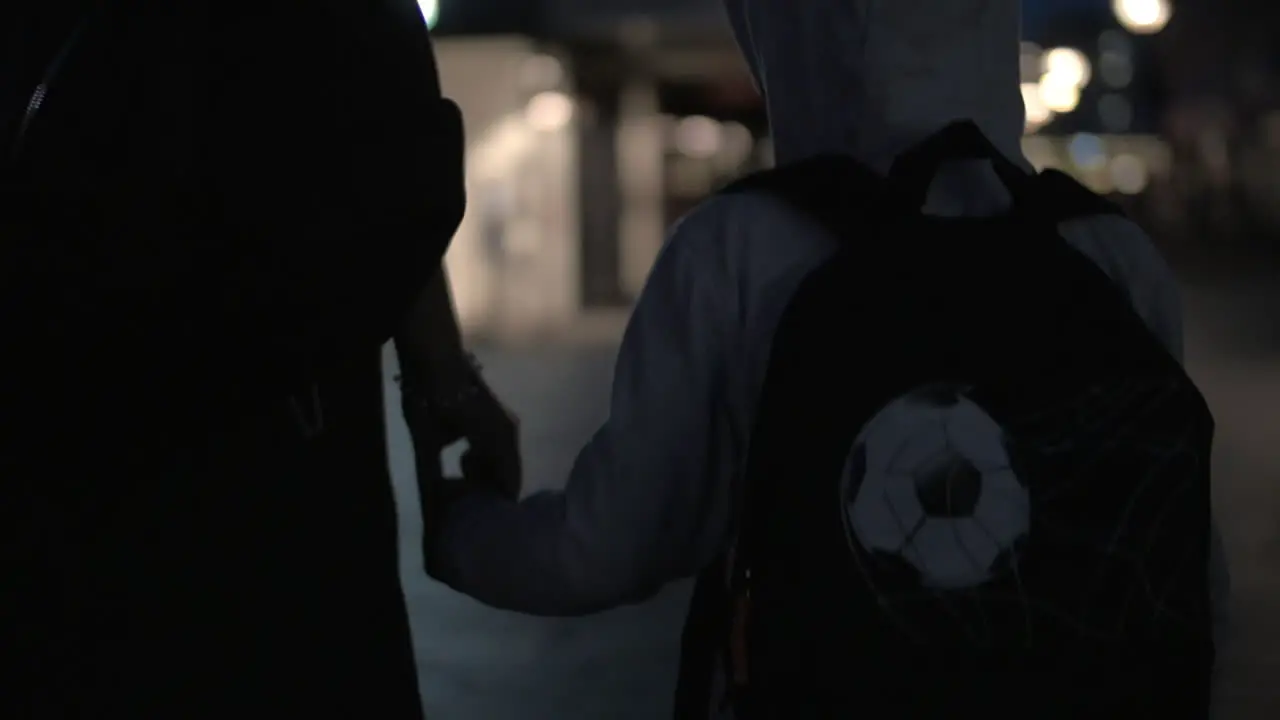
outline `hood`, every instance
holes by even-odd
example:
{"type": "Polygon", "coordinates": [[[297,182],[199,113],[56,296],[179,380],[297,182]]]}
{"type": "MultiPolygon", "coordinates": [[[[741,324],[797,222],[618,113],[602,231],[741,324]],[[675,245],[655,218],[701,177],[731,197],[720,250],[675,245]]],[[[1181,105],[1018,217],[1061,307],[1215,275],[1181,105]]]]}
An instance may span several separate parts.
{"type": "Polygon", "coordinates": [[[734,33],[766,101],[777,162],[784,163],[823,153],[849,154],[880,172],[886,172],[896,155],[956,119],[973,119],[1002,153],[1020,163],[1025,110],[1020,89],[1020,0],[724,0],[734,33]]]}

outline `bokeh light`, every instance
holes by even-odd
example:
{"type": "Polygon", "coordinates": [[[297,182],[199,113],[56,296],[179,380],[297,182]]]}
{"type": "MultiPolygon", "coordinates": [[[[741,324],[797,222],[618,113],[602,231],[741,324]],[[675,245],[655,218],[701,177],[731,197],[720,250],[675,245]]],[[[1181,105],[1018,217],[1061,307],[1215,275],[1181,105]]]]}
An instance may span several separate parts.
{"type": "Polygon", "coordinates": [[[418,5],[428,28],[433,30],[439,19],[439,0],[418,0],[418,5]]]}
{"type": "Polygon", "coordinates": [[[1112,6],[1113,12],[1116,18],[1125,29],[1136,34],[1156,34],[1166,27],[1171,18],[1173,9],[1170,0],[1112,0],[1112,6]]]}
{"type": "Polygon", "coordinates": [[[531,98],[526,108],[525,115],[527,121],[532,128],[539,131],[548,132],[558,130],[568,125],[574,117],[574,103],[572,98],[562,92],[548,91],[537,94],[531,98]]]}
{"type": "Polygon", "coordinates": [[[1045,78],[1051,78],[1054,84],[1071,85],[1080,90],[1088,84],[1092,76],[1092,66],[1085,54],[1078,49],[1066,47],[1060,47],[1049,50],[1043,57],[1043,72],[1045,78]]]}
{"type": "Polygon", "coordinates": [[[1068,113],[1074,111],[1080,103],[1080,88],[1073,84],[1056,80],[1050,76],[1046,76],[1039,85],[1039,96],[1042,103],[1051,111],[1057,113],[1068,113]]]}
{"type": "Polygon", "coordinates": [[[1035,132],[1051,121],[1054,115],[1053,111],[1049,109],[1040,96],[1040,85],[1036,82],[1027,82],[1021,84],[1021,92],[1025,109],[1026,132],[1035,132]]]}

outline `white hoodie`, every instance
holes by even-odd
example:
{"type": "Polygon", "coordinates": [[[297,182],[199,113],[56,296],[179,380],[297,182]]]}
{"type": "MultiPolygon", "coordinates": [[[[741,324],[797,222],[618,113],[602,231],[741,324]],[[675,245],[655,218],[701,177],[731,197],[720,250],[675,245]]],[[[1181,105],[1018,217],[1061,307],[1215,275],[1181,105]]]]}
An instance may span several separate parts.
{"type": "MultiPolygon", "coordinates": [[[[452,587],[496,607],[543,615],[583,615],[645,598],[666,583],[698,573],[724,551],[729,541],[730,487],[740,473],[775,326],[797,283],[832,253],[837,241],[809,219],[770,197],[739,194],[713,197],[676,224],[633,313],[618,356],[609,418],[579,455],[564,492],[537,494],[518,505],[473,496],[450,512],[436,557],[452,587]]],[[[767,101],[777,159],[780,164],[821,153],[844,153],[883,172],[899,152],[957,118],[972,118],[1002,152],[1022,165],[1023,104],[1019,86],[1020,0],[725,0],[732,25],[767,101]]],[[[1142,317],[1176,357],[1182,357],[1181,309],[1175,278],[1139,228],[1118,217],[1099,217],[1066,223],[1062,234],[1125,288],[1142,317]]],[[[942,168],[925,210],[938,214],[986,215],[1006,207],[1009,198],[987,163],[968,162],[942,168]]],[[[1211,571],[1222,610],[1227,577],[1219,543],[1211,571]]]]}

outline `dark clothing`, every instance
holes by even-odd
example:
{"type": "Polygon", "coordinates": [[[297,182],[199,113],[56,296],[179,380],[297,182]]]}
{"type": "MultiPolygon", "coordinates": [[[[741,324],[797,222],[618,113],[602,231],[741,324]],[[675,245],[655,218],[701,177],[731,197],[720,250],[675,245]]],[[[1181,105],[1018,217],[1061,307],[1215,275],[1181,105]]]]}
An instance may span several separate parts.
{"type": "Polygon", "coordinates": [[[838,252],[799,282],[777,326],[735,509],[737,535],[729,556],[701,576],[686,626],[677,718],[705,718],[709,707],[732,704],[734,717],[942,717],[957,709],[988,717],[1018,717],[1031,707],[1043,718],[1207,717],[1214,652],[1211,629],[1209,461],[1214,421],[1195,385],[1130,304],[1126,290],[1058,234],[1072,220],[1119,214],[1119,210],[1060,172],[1026,173],[998,155],[972,123],[955,123],[899,157],[886,180],[843,155],[819,156],[745,178],[724,192],[774,196],[844,241],[838,252]],[[1014,200],[1009,213],[981,218],[937,218],[919,214],[939,164],[986,157],[1014,200]],[[714,682],[717,665],[732,670],[733,690],[722,694],[714,682]],[[1144,584],[1161,590],[1148,596],[1133,589],[1144,584]]]}
{"type": "Polygon", "coordinates": [[[440,129],[437,81],[422,20],[410,0],[369,3],[257,0],[252,4],[125,0],[101,5],[61,3],[0,11],[5,28],[24,28],[25,49],[8,58],[0,98],[6,151],[38,82],[47,85],[15,155],[3,155],[3,317],[7,371],[0,381],[3,542],[0,659],[20,672],[0,677],[0,716],[7,718],[371,717],[410,720],[421,716],[408,624],[398,574],[395,508],[385,460],[380,352],[442,254],[463,210],[459,137],[440,129]]]}

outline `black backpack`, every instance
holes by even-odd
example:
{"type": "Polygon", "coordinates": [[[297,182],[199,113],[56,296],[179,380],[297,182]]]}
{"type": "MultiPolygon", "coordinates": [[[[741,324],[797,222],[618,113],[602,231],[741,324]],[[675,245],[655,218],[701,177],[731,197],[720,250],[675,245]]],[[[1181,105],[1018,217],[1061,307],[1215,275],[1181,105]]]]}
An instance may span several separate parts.
{"type": "Polygon", "coordinates": [[[1058,235],[1060,221],[1119,210],[1059,172],[1027,174],[1000,156],[972,123],[957,123],[901,157],[886,181],[848,159],[823,157],[749,177],[725,191],[772,194],[820,222],[847,244],[801,283],[779,323],[758,408],[742,490],[736,550],[700,581],[686,634],[679,717],[702,718],[719,703],[739,720],[799,718],[1173,719],[1206,719],[1213,654],[1208,594],[1209,482],[1213,419],[1195,385],[1137,315],[1122,289],[1058,235]],[[931,180],[942,160],[990,159],[1014,199],[1011,210],[996,218],[943,219],[920,213],[931,180]],[[726,671],[728,691],[710,690],[715,665],[726,671]]]}

